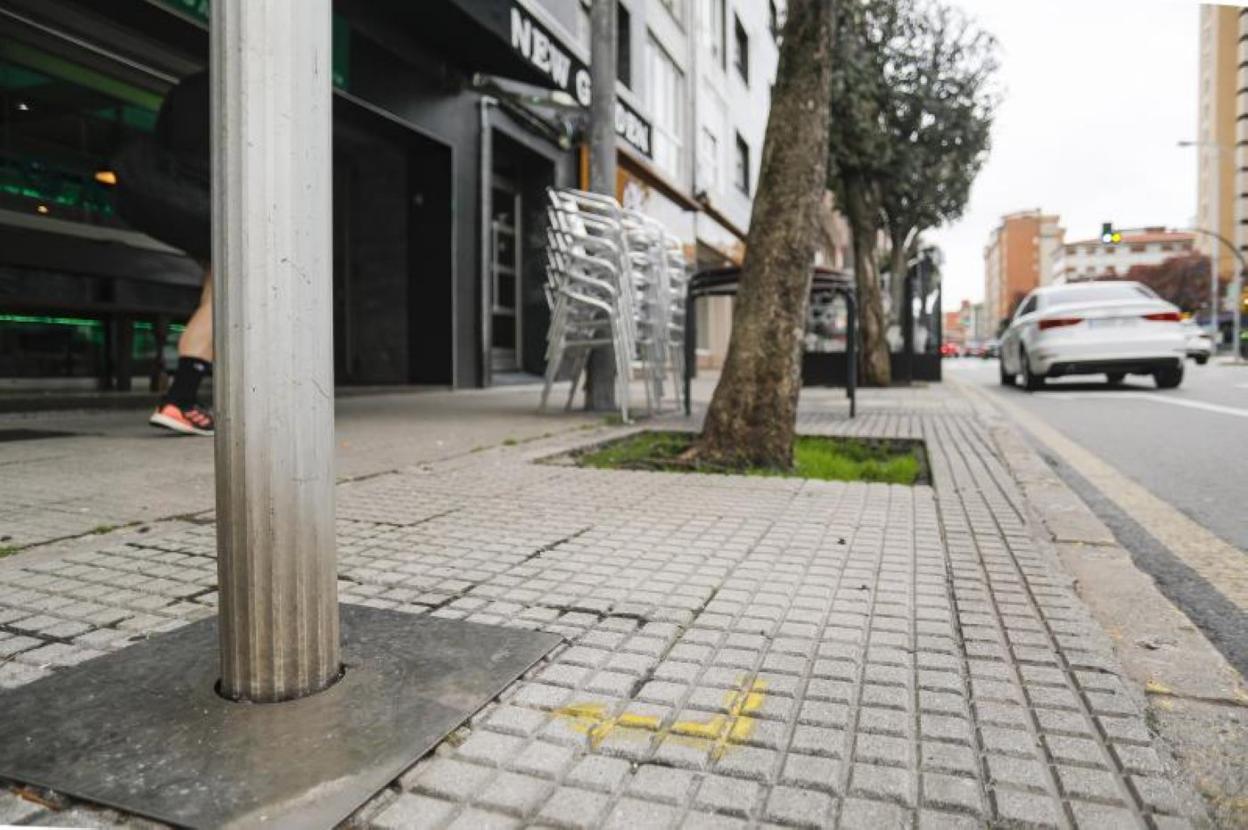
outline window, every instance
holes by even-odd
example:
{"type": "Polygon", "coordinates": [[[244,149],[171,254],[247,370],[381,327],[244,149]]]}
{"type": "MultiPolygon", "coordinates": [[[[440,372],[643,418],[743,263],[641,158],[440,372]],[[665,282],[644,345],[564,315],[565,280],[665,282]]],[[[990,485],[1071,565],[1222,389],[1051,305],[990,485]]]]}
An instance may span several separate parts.
{"type": "Polygon", "coordinates": [[[660,2],[677,22],[683,22],[683,17],[682,10],[683,0],[659,0],[660,2]]]}
{"type": "Polygon", "coordinates": [[[700,189],[709,193],[717,191],[720,186],[720,179],[719,172],[720,162],[718,137],[708,128],[704,126],[701,130],[699,137],[698,160],[698,184],[700,189]]]}
{"type": "Polygon", "coordinates": [[[1146,250],[1146,246],[1142,244],[1132,244],[1129,249],[1131,253],[1144,253],[1146,250]]]}
{"type": "Polygon", "coordinates": [[[674,62],[658,43],[651,38],[647,42],[650,93],[649,97],[654,120],[653,125],[654,132],[653,151],[656,166],[674,178],[680,178],[685,116],[684,109],[684,80],[681,72],[674,62]]]}
{"type": "Polygon", "coordinates": [[[1016,317],[1022,317],[1035,311],[1038,304],[1038,295],[1033,295],[1028,297],[1019,308],[1016,317]]]}
{"type": "Polygon", "coordinates": [[[737,188],[746,195],[750,195],[750,169],[749,146],[738,132],[736,136],[736,148],[734,182],[737,188]]]}
{"type": "Polygon", "coordinates": [[[617,80],[628,88],[632,89],[631,56],[631,17],[626,7],[617,2],[618,15],[617,24],[617,80]]]}
{"type": "Polygon", "coordinates": [[[726,70],[727,65],[725,0],[702,0],[702,11],[703,36],[708,46],[713,63],[722,70],[726,70]]]}
{"type": "Polygon", "coordinates": [[[1141,296],[1150,297],[1157,296],[1150,289],[1137,283],[1123,281],[1119,282],[1094,282],[1071,286],[1052,291],[1047,297],[1047,305],[1053,306],[1078,303],[1137,299],[1141,296]]]}
{"type": "Polygon", "coordinates": [[[749,38],[739,18],[734,13],[734,48],[733,63],[743,82],[749,85],[749,38]]]}

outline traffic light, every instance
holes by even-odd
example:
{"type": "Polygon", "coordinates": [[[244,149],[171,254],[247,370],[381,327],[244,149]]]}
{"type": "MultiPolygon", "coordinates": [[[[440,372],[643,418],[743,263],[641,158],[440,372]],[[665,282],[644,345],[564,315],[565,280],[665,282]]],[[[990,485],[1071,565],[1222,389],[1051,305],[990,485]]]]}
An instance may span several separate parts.
{"type": "Polygon", "coordinates": [[[1107,245],[1120,243],[1122,240],[1122,233],[1114,230],[1112,222],[1104,222],[1102,228],[1101,239],[1102,243],[1107,245]]]}

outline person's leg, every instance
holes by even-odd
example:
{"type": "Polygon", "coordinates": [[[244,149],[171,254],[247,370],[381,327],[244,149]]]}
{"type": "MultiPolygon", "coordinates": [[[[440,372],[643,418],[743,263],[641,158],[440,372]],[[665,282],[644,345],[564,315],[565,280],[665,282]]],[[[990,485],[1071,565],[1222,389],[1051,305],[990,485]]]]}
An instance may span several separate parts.
{"type": "Polygon", "coordinates": [[[204,281],[199,305],[189,320],[179,340],[178,349],[179,357],[195,358],[209,363],[213,362],[213,281],[211,267],[205,269],[204,281]]]}
{"type": "Polygon", "coordinates": [[[211,373],[213,354],[213,302],[212,273],[210,267],[205,269],[205,277],[199,305],[189,320],[178,344],[179,360],[171,385],[149,421],[154,425],[164,427],[181,433],[211,435],[214,427],[212,415],[198,405],[197,396],[201,381],[211,373]]]}

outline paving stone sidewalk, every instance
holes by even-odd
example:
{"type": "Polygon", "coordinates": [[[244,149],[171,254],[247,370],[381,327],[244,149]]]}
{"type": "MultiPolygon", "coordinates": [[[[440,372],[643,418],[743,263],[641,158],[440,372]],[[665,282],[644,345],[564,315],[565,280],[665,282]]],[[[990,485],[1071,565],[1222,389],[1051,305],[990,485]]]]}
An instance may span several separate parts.
{"type": "MultiPolygon", "coordinates": [[[[1204,823],[1199,802],[1179,780],[1144,720],[1141,695],[1121,675],[1108,638],[1091,619],[1051,554],[1031,533],[1025,505],[970,403],[951,390],[933,389],[870,395],[858,419],[847,421],[841,393],[814,391],[803,396],[802,432],[924,439],[935,485],[914,487],[594,470],[539,462],[596,436],[587,433],[479,452],[339,486],[341,600],[414,613],[556,632],[567,642],[356,815],[353,824],[376,827],[745,827],[941,828],[991,826],[1171,828],[1204,823]]],[[[0,568],[0,686],[13,686],[214,612],[214,528],[202,525],[138,541],[0,568]]],[[[0,792],[0,823],[127,823],[124,817],[79,806],[68,817],[0,792]]]]}

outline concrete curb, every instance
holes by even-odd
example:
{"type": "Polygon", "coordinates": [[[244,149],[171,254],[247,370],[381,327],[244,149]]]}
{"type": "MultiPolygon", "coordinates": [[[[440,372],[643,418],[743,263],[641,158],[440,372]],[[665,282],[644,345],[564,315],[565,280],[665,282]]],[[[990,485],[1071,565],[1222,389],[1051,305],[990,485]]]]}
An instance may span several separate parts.
{"type": "Polygon", "coordinates": [[[1152,577],[1137,567],[1130,553],[1091,509],[1055,472],[1021,425],[1013,424],[999,405],[977,389],[953,380],[950,384],[969,400],[987,427],[1003,465],[1022,491],[1036,544],[1049,551],[1073,580],[1075,591],[1113,642],[1115,655],[1142,698],[1150,725],[1174,770],[1203,797],[1211,815],[1211,827],[1248,827],[1248,776],[1241,769],[1248,750],[1248,696],[1241,676],[1181,610],[1162,594],[1152,577]]]}

